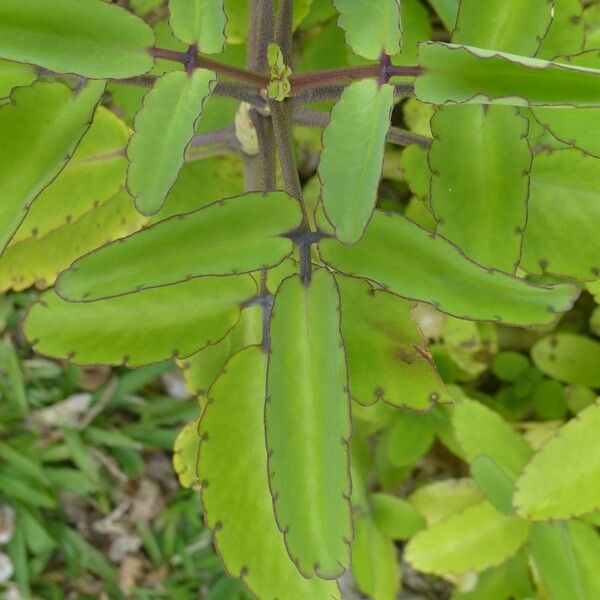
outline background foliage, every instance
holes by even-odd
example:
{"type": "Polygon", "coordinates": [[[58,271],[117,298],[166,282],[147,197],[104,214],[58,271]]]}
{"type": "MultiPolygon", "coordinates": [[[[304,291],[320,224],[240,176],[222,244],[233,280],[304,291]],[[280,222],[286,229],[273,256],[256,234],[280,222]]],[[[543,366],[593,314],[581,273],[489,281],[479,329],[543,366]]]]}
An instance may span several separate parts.
{"type": "MultiPolygon", "coordinates": [[[[249,106],[220,95],[215,72],[203,67],[187,77],[183,66],[140,50],[152,45],[185,54],[190,43],[232,66],[245,67],[249,3],[225,0],[225,11],[188,14],[186,2],[171,2],[171,16],[161,0],[120,1],[130,15],[95,0],[81,0],[76,16],[60,0],[28,0],[15,8],[0,0],[0,196],[0,271],[2,339],[0,346],[0,582],[9,598],[250,598],[316,598],[339,597],[336,583],[320,578],[339,576],[343,598],[594,599],[600,594],[600,462],[598,390],[600,386],[599,108],[598,84],[584,81],[585,72],[537,64],[534,58],[599,69],[600,3],[577,0],[515,2],[499,17],[491,2],[440,0],[381,1],[381,13],[368,3],[322,0],[294,2],[294,74],[369,64],[385,49],[395,66],[422,64],[426,69],[409,98],[399,83],[354,82],[335,100],[323,97],[295,112],[295,153],[307,215],[285,194],[248,193],[249,162],[258,146],[249,106]],[[298,273],[299,251],[285,234],[305,220],[338,238],[322,240],[312,260],[341,272],[317,268],[307,289],[298,273]],[[36,25],[36,13],[53,15],[54,51],[48,52],[48,38],[10,36],[16,22],[36,25]],[[88,48],[67,24],[113,23],[94,39],[99,60],[85,60],[88,48]],[[257,346],[264,342],[263,310],[274,293],[270,366],[257,346]],[[265,386],[271,399],[298,390],[291,402],[267,404],[266,454],[263,416],[265,386]],[[124,30],[129,44],[111,59],[112,43],[124,30]],[[138,235],[89,255],[101,245],[138,231],[138,235]],[[350,446],[352,489],[344,465],[350,446]],[[218,241],[236,231],[225,253],[218,241]],[[173,446],[178,485],[168,462],[173,446]],[[470,47],[423,44],[431,39],[470,47]],[[114,366],[86,368],[73,365],[99,362],[114,366]],[[340,333],[348,361],[339,361],[340,333]],[[350,431],[346,382],[352,393],[350,431]],[[146,249],[161,248],[161,261],[146,249]],[[525,286],[512,272],[538,286],[525,286]]],[[[272,185],[291,192],[285,167],[272,185]]],[[[279,67],[277,95],[289,73],[279,67]]]]}

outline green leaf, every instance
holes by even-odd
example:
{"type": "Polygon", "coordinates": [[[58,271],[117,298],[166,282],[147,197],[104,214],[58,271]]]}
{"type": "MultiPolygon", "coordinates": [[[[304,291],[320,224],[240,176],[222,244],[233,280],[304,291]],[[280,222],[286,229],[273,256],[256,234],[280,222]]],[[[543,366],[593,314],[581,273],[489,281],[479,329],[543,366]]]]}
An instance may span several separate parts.
{"type": "Polygon", "coordinates": [[[514,503],[520,516],[532,520],[549,520],[568,519],[600,509],[600,492],[597,483],[600,473],[600,444],[598,440],[598,431],[600,427],[600,404],[595,404],[580,412],[577,416],[562,427],[557,435],[549,440],[533,457],[527,465],[518,480],[514,497],[514,503]]]}
{"type": "Polygon", "coordinates": [[[251,345],[257,345],[262,342],[263,308],[257,305],[243,309],[241,313],[240,319],[233,329],[220,342],[208,346],[186,359],[177,361],[182,370],[187,386],[191,393],[206,398],[209,389],[222,371],[230,357],[251,345]]]}
{"type": "Polygon", "coordinates": [[[391,538],[397,540],[404,540],[410,538],[426,525],[425,518],[407,501],[388,494],[376,493],[369,496],[372,508],[373,518],[378,528],[391,538]]]}
{"type": "Polygon", "coordinates": [[[370,517],[357,514],[355,521],[355,536],[352,547],[352,574],[358,588],[362,592],[375,600],[395,600],[398,596],[400,585],[400,569],[395,546],[392,540],[381,531],[370,517]]]}
{"type": "Polygon", "coordinates": [[[461,318],[477,320],[493,320],[525,326],[556,321],[556,314],[569,309],[578,293],[578,289],[570,285],[560,285],[552,287],[536,287],[510,275],[483,268],[463,256],[457,248],[440,236],[432,235],[401,216],[375,211],[370,225],[361,241],[354,246],[344,247],[335,240],[325,239],[319,243],[319,253],[325,263],[344,273],[374,280],[392,292],[406,298],[420,300],[434,305],[440,310],[461,318]]]}
{"type": "Polygon", "coordinates": [[[0,60],[0,98],[4,98],[10,95],[11,91],[17,87],[31,85],[38,77],[35,69],[30,65],[2,60],[0,60]]]}
{"type": "Polygon", "coordinates": [[[517,106],[592,107],[600,107],[600,70],[585,68],[563,63],[553,63],[548,61],[455,44],[424,42],[419,45],[419,64],[425,71],[416,79],[415,94],[420,101],[436,104],[459,103],[494,104],[505,104],[517,106]]]}
{"type": "Polygon", "coordinates": [[[19,226],[32,202],[61,171],[89,126],[96,107],[102,97],[105,86],[103,82],[89,82],[79,91],[74,93],[67,87],[58,83],[37,83],[30,87],[18,88],[12,93],[11,102],[0,107],[0,126],[3,141],[0,148],[0,251],[4,248],[19,226]]]}
{"type": "Polygon", "coordinates": [[[322,269],[315,272],[309,285],[304,285],[298,274],[285,279],[278,289],[271,318],[271,342],[265,415],[269,461],[269,476],[277,522],[284,536],[290,557],[304,576],[339,577],[349,564],[352,533],[352,519],[350,507],[350,478],[347,445],[351,431],[346,361],[340,330],[339,295],[334,278],[328,271],[322,269]]]}
{"type": "Polygon", "coordinates": [[[474,481],[468,478],[450,479],[439,480],[421,487],[411,494],[409,501],[424,517],[428,525],[431,526],[442,521],[453,514],[458,513],[471,506],[478,505],[483,499],[480,491],[474,481]]]}
{"type": "Polygon", "coordinates": [[[600,240],[597,235],[597,224],[600,220],[600,205],[597,198],[600,193],[600,162],[576,149],[566,149],[536,155],[532,168],[528,223],[524,237],[523,256],[521,267],[532,273],[547,273],[572,277],[586,282],[600,277],[600,240]]]}
{"type": "MultiPolygon", "coordinates": [[[[538,108],[533,111],[533,115],[540,125],[546,128],[558,140],[564,144],[576,147],[588,154],[600,159],[600,130],[599,121],[600,111],[595,108],[580,108],[576,110],[557,110],[549,108],[538,108]]],[[[594,58],[598,56],[598,51],[593,51],[594,58]]]]}
{"type": "Polygon", "coordinates": [[[595,529],[577,521],[566,523],[534,523],[531,536],[531,550],[536,569],[551,597],[557,599],[594,600],[600,588],[600,578],[597,566],[597,560],[600,553],[600,537],[595,529]]]}
{"type": "Polygon", "coordinates": [[[462,574],[472,571],[479,572],[493,566],[499,565],[518,552],[527,539],[530,525],[526,521],[499,513],[489,502],[483,501],[447,518],[440,522],[416,534],[406,546],[405,557],[412,567],[420,571],[440,575],[462,574]]]}
{"type": "Polygon", "coordinates": [[[103,245],[108,241],[127,235],[137,230],[144,224],[145,220],[135,209],[129,195],[121,191],[103,205],[84,214],[80,219],[53,230],[43,237],[35,237],[11,244],[0,257],[0,290],[12,289],[19,291],[34,285],[43,289],[53,284],[58,274],[66,268],[78,257],[103,245]]]}
{"type": "Polygon", "coordinates": [[[198,457],[200,442],[200,438],[198,432],[198,422],[194,421],[185,425],[180,431],[175,442],[173,450],[173,467],[178,477],[181,486],[185,488],[191,488],[199,483],[198,474],[198,457]]]}
{"type": "Polygon", "coordinates": [[[124,184],[127,162],[123,152],[129,138],[129,132],[127,126],[109,110],[100,106],[95,113],[93,122],[85,134],[67,165],[51,184],[41,192],[32,205],[12,240],[11,244],[32,238],[41,238],[56,229],[78,220],[86,213],[107,202],[116,195],[124,184]]]}
{"type": "Polygon", "coordinates": [[[134,126],[135,132],[128,147],[127,154],[130,164],[127,180],[130,193],[135,199],[137,208],[142,214],[151,215],[157,212],[162,206],[184,163],[185,151],[193,136],[195,124],[201,115],[204,103],[210,94],[215,81],[215,73],[204,69],[197,69],[191,74],[179,71],[172,71],[161,77],[144,98],[144,104],[135,117],[134,126]]]}
{"type": "Polygon", "coordinates": [[[346,33],[346,41],[354,53],[371,60],[378,60],[383,52],[392,56],[400,53],[402,32],[401,23],[400,4],[399,0],[381,0],[375,4],[369,0],[334,0],[334,5],[339,13],[338,24],[346,33]]]}
{"type": "Polygon", "coordinates": [[[582,51],[584,47],[585,25],[583,18],[583,3],[579,0],[552,0],[553,18],[552,23],[547,33],[541,41],[541,45],[537,55],[542,58],[553,59],[559,55],[576,54],[582,51]]]}
{"type": "Polygon", "coordinates": [[[301,216],[298,203],[283,192],[272,192],[265,194],[256,192],[214,203],[202,209],[162,221],[144,230],[106,246],[76,261],[70,269],[60,276],[57,286],[60,295],[70,300],[91,300],[121,295],[135,291],[174,283],[201,276],[244,273],[279,264],[293,251],[293,243],[284,235],[300,226],[301,216]]]}
{"type": "Polygon", "coordinates": [[[456,22],[459,9],[460,0],[429,0],[429,2],[437,13],[441,21],[448,31],[452,32],[455,27],[456,22]]]}
{"type": "Polygon", "coordinates": [[[371,217],[376,201],[382,166],[386,135],[389,129],[394,99],[394,87],[386,84],[380,86],[375,80],[366,79],[351,84],[344,91],[331,113],[331,120],[323,132],[323,143],[318,172],[322,185],[322,200],[325,213],[335,229],[336,237],[345,244],[352,244],[360,239],[371,217]],[[360,143],[355,143],[347,137],[350,130],[360,143]]]}
{"type": "Polygon", "coordinates": [[[455,29],[452,38],[454,43],[492,49],[498,51],[530,56],[535,54],[553,19],[554,2],[546,0],[529,0],[525,3],[521,0],[462,0],[455,29]]]}
{"type": "Polygon", "coordinates": [[[225,33],[226,17],[223,6],[223,0],[169,0],[169,12],[170,16],[169,23],[176,37],[188,44],[196,44],[200,52],[210,54],[222,52],[225,44],[225,33]]]}
{"type": "Polygon", "coordinates": [[[396,421],[390,429],[387,438],[387,455],[393,466],[408,466],[412,465],[424,455],[430,448],[434,440],[434,431],[429,423],[424,419],[423,415],[417,415],[407,412],[401,412],[396,419],[396,421]]]}
{"type": "Polygon", "coordinates": [[[256,285],[250,276],[195,279],[187,282],[110,299],[86,303],[69,303],[59,298],[55,292],[47,292],[28,314],[24,327],[25,333],[39,353],[69,359],[78,364],[125,364],[132,367],[159,361],[174,356],[188,356],[205,346],[221,339],[236,323],[239,317],[240,305],[256,294],[256,285]]]}
{"type": "Polygon", "coordinates": [[[0,57],[21,62],[34,64],[61,73],[76,73],[89,78],[124,78],[142,74],[152,69],[153,61],[149,51],[154,44],[154,35],[150,27],[140,19],[118,6],[98,0],[29,0],[25,2],[9,0],[0,0],[0,57]]]}
{"type": "Polygon", "coordinates": [[[219,198],[229,198],[244,194],[243,167],[240,158],[233,156],[221,156],[191,161],[183,167],[161,210],[150,218],[150,223],[155,223],[171,216],[197,210],[214,202],[219,198]]]}
{"type": "Polygon", "coordinates": [[[513,481],[504,469],[498,465],[495,461],[484,455],[480,455],[473,460],[470,466],[471,475],[486,498],[493,504],[496,509],[505,514],[514,514],[514,509],[512,505],[513,481]]]}
{"type": "Polygon", "coordinates": [[[491,365],[491,370],[494,375],[503,381],[510,382],[516,382],[526,371],[530,366],[530,362],[526,356],[517,352],[511,351],[502,351],[495,356],[491,365]]]}
{"type": "Polygon", "coordinates": [[[403,149],[400,160],[400,169],[411,192],[427,205],[429,205],[429,199],[431,172],[428,162],[428,152],[426,149],[416,145],[411,145],[403,149]]]}
{"type": "Polygon", "coordinates": [[[528,122],[514,107],[461,105],[442,107],[430,121],[434,140],[428,155],[432,172],[431,185],[431,207],[438,221],[437,231],[459,246],[468,256],[481,264],[511,273],[515,271],[520,258],[523,232],[527,222],[527,202],[529,191],[529,174],[533,157],[527,138],[528,122]]]}
{"type": "Polygon", "coordinates": [[[463,399],[453,408],[452,417],[452,423],[456,437],[469,462],[473,461],[479,456],[486,456],[492,460],[514,480],[533,453],[532,447],[519,435],[494,411],[475,401],[463,399]]]}
{"type": "Polygon", "coordinates": [[[600,342],[584,336],[566,333],[559,333],[541,339],[532,347],[532,357],[535,364],[542,372],[551,377],[567,383],[581,385],[596,388],[600,388],[600,371],[598,367],[600,363],[600,342]]]}
{"type": "Polygon", "coordinates": [[[264,410],[266,379],[266,357],[258,347],[251,347],[234,356],[227,365],[226,371],[216,382],[210,392],[210,400],[200,422],[199,431],[201,442],[199,458],[199,470],[206,523],[214,532],[216,547],[228,572],[235,577],[243,577],[243,581],[256,596],[262,598],[286,598],[293,597],[319,600],[340,599],[336,582],[324,581],[318,578],[306,579],[302,577],[287,555],[283,537],[276,525],[267,475],[267,456],[265,450],[264,423],[264,410]]]}
{"type": "Polygon", "coordinates": [[[336,279],[340,289],[342,308],[342,331],[348,356],[350,392],[354,400],[366,406],[370,405],[380,399],[392,405],[406,407],[417,410],[428,410],[434,402],[449,404],[452,400],[437,372],[427,349],[427,341],[412,320],[412,304],[381,290],[375,290],[368,282],[338,275],[336,279]]]}

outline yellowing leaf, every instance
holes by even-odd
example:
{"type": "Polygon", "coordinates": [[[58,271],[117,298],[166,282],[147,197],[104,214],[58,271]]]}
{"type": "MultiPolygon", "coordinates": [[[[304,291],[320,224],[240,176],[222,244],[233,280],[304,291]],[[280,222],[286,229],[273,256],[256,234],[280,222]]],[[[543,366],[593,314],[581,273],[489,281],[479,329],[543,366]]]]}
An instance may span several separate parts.
{"type": "Polygon", "coordinates": [[[573,419],[561,428],[556,436],[551,438],[532,458],[517,481],[513,501],[520,516],[533,520],[549,520],[568,519],[600,509],[600,491],[597,484],[600,474],[600,441],[598,435],[600,424],[600,404],[595,404],[582,411],[573,419]]]}
{"type": "Polygon", "coordinates": [[[135,209],[129,195],[121,191],[103,205],[84,214],[79,220],[66,224],[51,231],[44,236],[27,239],[11,244],[0,257],[0,290],[13,289],[19,291],[35,285],[40,288],[45,288],[53,284],[58,274],[70,265],[76,258],[113,240],[137,230],[144,224],[145,220],[135,209]]]}
{"type": "Polygon", "coordinates": [[[416,534],[407,545],[405,553],[406,560],[417,570],[438,575],[455,575],[474,571],[479,572],[503,562],[518,552],[527,539],[530,525],[526,521],[500,513],[488,502],[484,501],[447,518],[416,534]]]}
{"type": "Polygon", "coordinates": [[[32,238],[41,238],[58,228],[78,220],[86,213],[109,201],[124,186],[127,163],[124,152],[129,136],[128,127],[110,111],[100,105],[95,114],[93,122],[64,169],[49,186],[45,188],[32,204],[24,220],[12,239],[11,244],[32,238]]]}
{"type": "MultiPolygon", "coordinates": [[[[22,222],[30,205],[61,171],[89,126],[96,107],[103,95],[105,83],[92,81],[87,83],[80,91],[73,93],[67,86],[57,83],[37,83],[30,87],[19,88],[14,91],[10,103],[0,106],[0,129],[2,136],[0,147],[0,251],[4,248],[22,222]]],[[[2,22],[0,12],[0,28],[2,22]]]]}
{"type": "Polygon", "coordinates": [[[256,284],[250,276],[239,276],[196,279],[174,285],[148,290],[111,299],[85,303],[68,303],[58,297],[55,292],[48,292],[31,308],[24,325],[25,334],[39,353],[61,358],[68,358],[78,364],[126,364],[133,367],[160,361],[175,356],[187,357],[203,347],[221,339],[238,322],[241,305],[256,294],[256,284]]]}
{"type": "Polygon", "coordinates": [[[288,556],[283,537],[276,525],[267,475],[267,455],[265,451],[264,422],[264,410],[266,379],[266,355],[257,347],[250,347],[234,356],[228,363],[225,372],[210,390],[210,400],[200,422],[199,431],[201,438],[199,461],[199,471],[206,523],[214,532],[216,547],[228,572],[235,577],[242,577],[245,584],[258,598],[304,598],[314,600],[340,600],[340,594],[336,583],[318,578],[307,579],[302,577],[288,556]]]}
{"type": "Polygon", "coordinates": [[[185,425],[180,431],[176,439],[173,451],[173,466],[178,477],[181,486],[185,488],[190,488],[198,484],[198,474],[197,469],[198,455],[200,440],[198,433],[198,422],[194,421],[185,425]]]}

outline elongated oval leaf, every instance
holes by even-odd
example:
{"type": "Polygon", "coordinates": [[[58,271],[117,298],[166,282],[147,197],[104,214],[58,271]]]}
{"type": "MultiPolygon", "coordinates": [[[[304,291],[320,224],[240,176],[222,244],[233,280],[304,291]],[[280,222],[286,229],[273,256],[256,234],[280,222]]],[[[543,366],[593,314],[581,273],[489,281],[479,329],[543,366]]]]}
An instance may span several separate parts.
{"type": "Polygon", "coordinates": [[[537,367],[543,372],[551,377],[567,383],[586,386],[600,389],[600,342],[580,335],[565,333],[559,333],[539,340],[532,349],[532,357],[537,367]]]}
{"type": "Polygon", "coordinates": [[[552,322],[556,319],[556,313],[568,311],[578,294],[578,289],[570,284],[551,287],[537,287],[513,276],[481,267],[463,256],[457,248],[440,236],[433,235],[401,216],[381,213],[376,211],[363,239],[354,246],[345,247],[335,240],[325,239],[319,243],[320,256],[327,264],[344,273],[373,280],[385,286],[388,290],[405,298],[420,300],[434,305],[442,311],[465,319],[498,321],[526,326],[552,322]]]}
{"type": "Polygon", "coordinates": [[[394,542],[378,528],[376,524],[370,516],[357,515],[355,522],[356,534],[352,548],[352,574],[359,590],[370,597],[380,600],[395,600],[398,596],[400,585],[400,570],[394,542]]]}
{"type": "Polygon", "coordinates": [[[483,501],[447,518],[440,522],[416,534],[406,547],[406,559],[416,570],[441,575],[459,574],[475,571],[479,572],[502,563],[515,554],[527,539],[530,526],[526,521],[499,513],[488,501],[483,501]]]}
{"type": "Polygon", "coordinates": [[[225,43],[225,33],[226,17],[223,5],[223,0],[169,0],[170,25],[176,37],[188,44],[196,44],[200,52],[208,54],[218,53],[222,51],[225,43]]]}
{"type": "Polygon", "coordinates": [[[85,253],[100,247],[108,241],[127,235],[141,228],[146,220],[134,209],[130,196],[122,190],[103,205],[88,212],[79,219],[51,231],[44,236],[27,239],[11,244],[0,257],[0,290],[12,289],[17,291],[25,289],[35,284],[39,288],[45,288],[53,284],[57,275],[71,264],[73,260],[85,253]]]}
{"type": "Polygon", "coordinates": [[[453,43],[464,44],[527,56],[534,56],[552,21],[553,15],[553,2],[548,0],[493,0],[461,0],[458,17],[452,39],[453,43]]]}
{"type": "Polygon", "coordinates": [[[127,180],[129,190],[136,202],[136,206],[142,214],[151,215],[157,212],[162,206],[184,163],[185,151],[194,134],[194,127],[203,110],[204,103],[210,94],[215,80],[214,72],[203,69],[197,69],[191,74],[178,71],[169,72],[158,80],[152,90],[145,96],[142,108],[136,116],[134,123],[135,132],[128,147],[127,155],[130,162],[127,180]]]}
{"type": "Polygon", "coordinates": [[[434,402],[442,403],[453,402],[438,373],[428,352],[426,340],[413,321],[411,313],[414,305],[386,292],[374,289],[368,282],[338,275],[336,279],[340,288],[342,307],[342,330],[348,357],[350,392],[354,400],[364,405],[370,405],[380,399],[395,406],[402,406],[418,410],[428,410],[434,402]]]}
{"type": "Polygon", "coordinates": [[[132,367],[159,361],[174,356],[188,356],[205,346],[221,339],[237,322],[242,304],[256,293],[256,286],[251,276],[238,276],[200,279],[111,299],[87,303],[68,303],[52,292],[47,292],[31,310],[23,326],[26,334],[39,353],[61,358],[68,358],[78,364],[126,364],[132,367]]]}
{"type": "Polygon", "coordinates": [[[457,439],[468,461],[473,462],[478,456],[487,456],[506,472],[513,480],[518,475],[533,453],[532,449],[526,441],[511,428],[497,413],[478,402],[464,399],[453,408],[452,415],[452,424],[457,439]]]}
{"type": "Polygon", "coordinates": [[[531,553],[536,569],[545,587],[554,599],[594,600],[600,587],[600,574],[597,567],[597,558],[600,554],[600,538],[597,531],[593,527],[577,521],[550,523],[537,523],[532,527],[531,540],[531,553]]]}
{"type": "Polygon", "coordinates": [[[348,565],[352,535],[352,521],[350,507],[350,480],[347,445],[351,430],[346,361],[340,330],[339,296],[334,277],[325,270],[314,272],[310,285],[305,286],[297,274],[285,279],[278,289],[271,318],[271,351],[268,370],[267,399],[265,411],[270,483],[278,525],[283,533],[289,554],[301,573],[308,577],[315,575],[330,578],[340,576],[348,565]]]}
{"type": "Polygon", "coordinates": [[[109,201],[124,186],[127,163],[124,152],[129,136],[128,127],[109,110],[100,106],[95,113],[93,122],[66,166],[51,184],[43,190],[30,207],[28,213],[12,239],[11,244],[33,238],[43,238],[52,231],[80,219],[83,215],[109,201]]]}
{"type": "Polygon", "coordinates": [[[283,235],[300,225],[301,215],[297,202],[282,192],[252,193],[212,204],[200,210],[167,219],[129,237],[106,246],[80,259],[60,277],[57,287],[60,295],[70,300],[90,300],[115,296],[134,291],[173,283],[200,276],[233,274],[253,271],[278,264],[293,251],[292,242],[283,235]]]}
{"type": "Polygon", "coordinates": [[[325,213],[335,229],[337,238],[344,243],[351,244],[359,240],[368,223],[375,205],[382,166],[386,135],[389,129],[394,97],[394,87],[387,84],[381,86],[374,80],[365,79],[351,84],[331,112],[331,120],[323,133],[323,145],[318,172],[322,185],[322,200],[325,213]],[[351,130],[358,144],[347,138],[351,130]]]}
{"type": "Polygon", "coordinates": [[[432,171],[431,188],[431,205],[438,222],[437,231],[459,246],[469,257],[484,265],[508,272],[514,272],[520,259],[523,233],[527,220],[527,202],[529,191],[529,173],[532,161],[532,153],[527,140],[528,121],[511,106],[445,106],[435,114],[431,122],[434,141],[430,149],[429,158],[432,171]]]}
{"type": "Polygon", "coordinates": [[[517,481],[513,501],[519,515],[529,520],[551,520],[568,519],[600,509],[600,490],[597,484],[600,477],[600,441],[597,434],[600,429],[600,404],[595,404],[585,409],[560,429],[559,433],[548,441],[532,458],[517,481]]]}
{"type": "Polygon", "coordinates": [[[381,0],[375,3],[370,0],[334,0],[334,4],[340,15],[337,23],[346,33],[346,41],[356,54],[372,60],[378,60],[383,52],[392,56],[400,52],[402,31],[401,26],[400,4],[399,0],[381,0]]]}
{"type": "Polygon", "coordinates": [[[506,104],[516,106],[594,107],[600,106],[600,70],[574,66],[569,64],[558,63],[461,45],[429,42],[419,44],[419,63],[424,72],[416,78],[415,96],[422,101],[435,104],[460,103],[493,104],[506,104]]]}
{"type": "Polygon", "coordinates": [[[521,267],[532,273],[549,273],[569,276],[584,281],[590,281],[600,278],[600,239],[597,233],[600,220],[600,161],[584,154],[576,149],[566,149],[549,153],[541,153],[535,156],[532,169],[528,224],[525,233],[521,267]]]}
{"type": "Polygon", "coordinates": [[[149,52],[154,43],[154,35],[150,27],[139,18],[115,5],[97,0],[30,0],[24,1],[0,0],[0,57],[21,62],[30,63],[63,73],[75,73],[92,78],[124,78],[142,74],[152,69],[153,60],[149,52]]]}
{"type": "Polygon", "coordinates": [[[202,498],[207,526],[215,530],[215,543],[227,570],[233,577],[241,577],[250,590],[259,598],[307,598],[318,600],[340,599],[336,583],[314,578],[309,580],[302,577],[287,555],[283,537],[276,525],[268,483],[263,414],[266,382],[266,357],[258,347],[251,347],[234,356],[228,363],[225,372],[210,390],[210,400],[201,420],[199,428],[201,440],[198,470],[202,487],[202,498]]]}
{"type": "Polygon", "coordinates": [[[89,82],[78,92],[74,93],[66,86],[56,83],[37,83],[30,87],[19,88],[14,91],[10,103],[0,107],[0,128],[2,139],[0,146],[0,251],[4,248],[23,220],[32,202],[42,191],[62,170],[89,126],[96,107],[104,92],[104,82],[89,82]]]}
{"type": "Polygon", "coordinates": [[[515,513],[512,503],[513,486],[513,482],[511,478],[504,469],[493,460],[486,455],[480,455],[470,464],[470,471],[473,478],[482,492],[493,506],[502,513],[511,515],[515,513]]]}

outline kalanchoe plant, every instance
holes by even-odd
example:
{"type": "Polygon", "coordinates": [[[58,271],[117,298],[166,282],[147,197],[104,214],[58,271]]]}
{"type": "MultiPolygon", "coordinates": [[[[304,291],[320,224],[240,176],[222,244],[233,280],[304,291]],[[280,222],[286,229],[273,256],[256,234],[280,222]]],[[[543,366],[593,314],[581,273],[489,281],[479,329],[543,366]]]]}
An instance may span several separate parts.
{"type": "MultiPolygon", "coordinates": [[[[200,486],[205,518],[227,571],[261,599],[340,598],[338,581],[351,566],[357,587],[377,600],[396,597],[399,579],[393,540],[411,538],[404,557],[417,570],[442,576],[461,586],[467,573],[480,572],[484,596],[488,579],[509,579],[504,597],[531,595],[527,553],[535,563],[536,585],[555,598],[593,598],[600,585],[585,556],[598,551],[597,516],[580,518],[600,509],[600,448],[594,436],[600,408],[592,404],[545,446],[527,440],[491,410],[445,386],[414,315],[417,302],[450,316],[460,337],[469,326],[483,345],[477,321],[525,327],[549,326],[573,306],[581,287],[600,278],[598,109],[600,105],[599,51],[583,52],[582,29],[570,13],[571,0],[453,0],[430,2],[453,35],[450,42],[423,41],[402,51],[401,13],[406,10],[405,38],[421,5],[414,0],[340,0],[315,2],[315,14],[335,15],[357,64],[295,73],[294,28],[311,15],[309,2],[251,0],[245,66],[213,58],[240,35],[240,10],[218,0],[169,0],[171,37],[120,7],[96,0],[0,0],[0,57],[9,65],[5,104],[0,107],[0,278],[3,288],[54,285],[29,312],[23,330],[38,352],[78,363],[141,366],[176,356],[204,409],[197,426],[184,428],[174,453],[183,484],[200,486]],[[369,480],[369,438],[380,432],[390,447],[388,476],[422,456],[437,437],[470,465],[472,478],[413,493],[410,503],[372,489],[369,480]],[[411,218],[376,207],[387,143],[404,147],[401,165],[413,193],[425,200],[411,218]],[[322,128],[322,150],[315,178],[303,187],[296,160],[294,125],[322,128]],[[243,156],[244,191],[233,185],[225,198],[204,191],[223,151],[243,156]],[[109,90],[117,107],[125,85],[148,89],[133,122],[133,134],[103,103],[109,90]],[[396,105],[410,95],[424,124],[420,132],[391,126],[396,105]],[[231,122],[207,131],[218,102],[241,102],[231,122]],[[570,463],[568,476],[556,466],[559,455],[570,463]],[[333,102],[330,114],[306,105],[333,102]],[[592,439],[584,456],[579,437],[592,439]]],[[[568,333],[541,340],[532,354],[541,371],[557,368],[558,378],[570,378],[568,333]]],[[[594,388],[600,381],[592,375],[573,382],[594,388]]],[[[464,370],[478,367],[461,347],[464,370]]]]}

